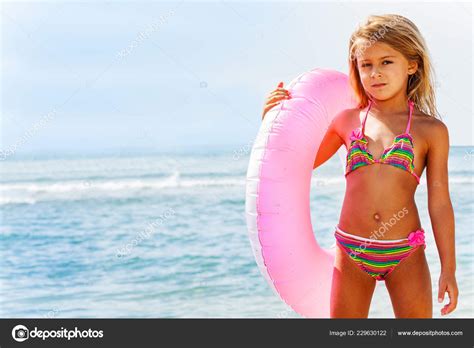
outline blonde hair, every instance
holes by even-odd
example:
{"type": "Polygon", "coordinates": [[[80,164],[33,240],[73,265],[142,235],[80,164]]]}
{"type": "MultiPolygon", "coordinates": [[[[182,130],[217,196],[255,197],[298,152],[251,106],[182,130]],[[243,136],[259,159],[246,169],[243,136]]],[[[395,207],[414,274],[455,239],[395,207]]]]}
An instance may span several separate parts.
{"type": "Polygon", "coordinates": [[[361,82],[357,64],[357,57],[366,47],[361,46],[361,42],[370,45],[379,42],[387,44],[402,54],[409,61],[415,60],[418,64],[418,69],[414,74],[409,76],[406,93],[409,99],[413,100],[417,109],[431,116],[440,118],[435,101],[435,93],[433,85],[434,77],[434,73],[431,62],[425,42],[421,34],[415,24],[411,21],[403,16],[391,14],[385,15],[372,15],[367,18],[366,22],[358,27],[350,37],[349,48],[349,80],[357,98],[359,108],[364,108],[368,105],[369,97],[366,93],[361,82]]]}

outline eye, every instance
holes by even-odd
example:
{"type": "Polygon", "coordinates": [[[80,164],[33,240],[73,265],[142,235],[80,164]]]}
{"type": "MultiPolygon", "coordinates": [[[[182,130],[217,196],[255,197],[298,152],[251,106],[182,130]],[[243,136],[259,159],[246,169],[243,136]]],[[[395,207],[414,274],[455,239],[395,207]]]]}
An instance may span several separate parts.
{"type": "Polygon", "coordinates": [[[361,65],[361,67],[365,67],[371,64],[369,63],[365,63],[361,65]]]}
{"type": "Polygon", "coordinates": [[[393,61],[384,60],[383,63],[385,63],[385,62],[389,64],[393,63],[391,62],[393,61]]]}

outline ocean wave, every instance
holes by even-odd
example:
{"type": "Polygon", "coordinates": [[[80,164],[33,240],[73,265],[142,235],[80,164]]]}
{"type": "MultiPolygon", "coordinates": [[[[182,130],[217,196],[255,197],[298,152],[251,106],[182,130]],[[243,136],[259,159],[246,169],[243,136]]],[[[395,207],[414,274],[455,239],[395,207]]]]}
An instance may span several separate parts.
{"type": "Polygon", "coordinates": [[[13,204],[34,204],[40,201],[51,200],[65,200],[88,199],[100,197],[126,197],[132,195],[142,195],[148,192],[153,192],[157,190],[187,188],[210,187],[220,187],[245,186],[245,178],[220,178],[182,179],[178,171],[172,175],[161,179],[150,179],[146,180],[138,179],[106,180],[78,180],[49,183],[26,182],[18,183],[0,184],[0,205],[13,204]]]}
{"type": "Polygon", "coordinates": [[[0,207],[1,205],[16,204],[29,204],[31,205],[36,203],[37,201],[34,199],[26,197],[0,197],[0,207]]]}
{"type": "Polygon", "coordinates": [[[150,188],[155,189],[186,187],[211,186],[236,186],[245,184],[245,179],[181,179],[177,176],[173,175],[162,180],[107,180],[86,180],[59,182],[46,184],[33,182],[16,184],[0,184],[0,191],[3,193],[7,191],[21,191],[34,193],[53,192],[68,192],[85,191],[92,188],[107,191],[112,191],[134,189],[146,189],[150,188]]]}
{"type": "MultiPolygon", "coordinates": [[[[202,187],[212,188],[239,187],[245,189],[246,180],[245,176],[201,177],[182,177],[181,172],[177,171],[170,175],[160,178],[90,179],[49,182],[40,182],[32,181],[0,184],[0,205],[17,204],[34,204],[40,201],[57,200],[79,200],[109,197],[114,198],[128,197],[133,195],[140,196],[152,194],[157,191],[169,189],[190,189],[202,187]]],[[[312,188],[337,186],[344,187],[345,177],[340,175],[338,176],[313,176],[311,184],[312,188]]],[[[450,176],[450,184],[473,184],[474,180],[473,176],[450,176]]],[[[424,177],[421,184],[426,184],[424,177]]]]}

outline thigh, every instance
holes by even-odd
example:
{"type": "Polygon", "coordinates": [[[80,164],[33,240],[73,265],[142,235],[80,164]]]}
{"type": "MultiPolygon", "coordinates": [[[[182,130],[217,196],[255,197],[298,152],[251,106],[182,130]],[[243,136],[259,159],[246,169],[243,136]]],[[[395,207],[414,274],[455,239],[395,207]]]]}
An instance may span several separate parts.
{"type": "Polygon", "coordinates": [[[349,255],[337,245],[336,248],[334,269],[331,293],[331,301],[330,306],[331,318],[367,318],[372,297],[375,287],[375,279],[359,268],[355,262],[351,259],[349,255]]]}
{"type": "Polygon", "coordinates": [[[407,258],[400,262],[398,266],[385,278],[387,289],[391,298],[393,308],[396,318],[432,318],[432,293],[431,278],[423,247],[418,247],[419,248],[407,258]]]}

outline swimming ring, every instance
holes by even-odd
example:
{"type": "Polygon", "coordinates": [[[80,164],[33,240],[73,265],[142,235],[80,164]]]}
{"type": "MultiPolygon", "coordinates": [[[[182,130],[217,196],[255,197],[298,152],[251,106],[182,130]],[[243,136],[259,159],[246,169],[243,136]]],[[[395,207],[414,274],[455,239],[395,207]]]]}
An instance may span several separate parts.
{"type": "MultiPolygon", "coordinates": [[[[276,294],[295,311],[303,317],[322,318],[329,318],[330,295],[335,251],[334,246],[330,248],[323,248],[318,244],[313,231],[310,213],[310,190],[314,161],[321,142],[332,119],[342,110],[356,107],[346,75],[337,71],[317,68],[304,73],[292,80],[286,88],[290,91],[292,98],[281,102],[266,114],[252,148],[246,179],[246,218],[249,238],[257,264],[262,274],[276,294]]],[[[339,152],[342,177],[345,169],[345,148],[343,145],[339,152]]]]}

